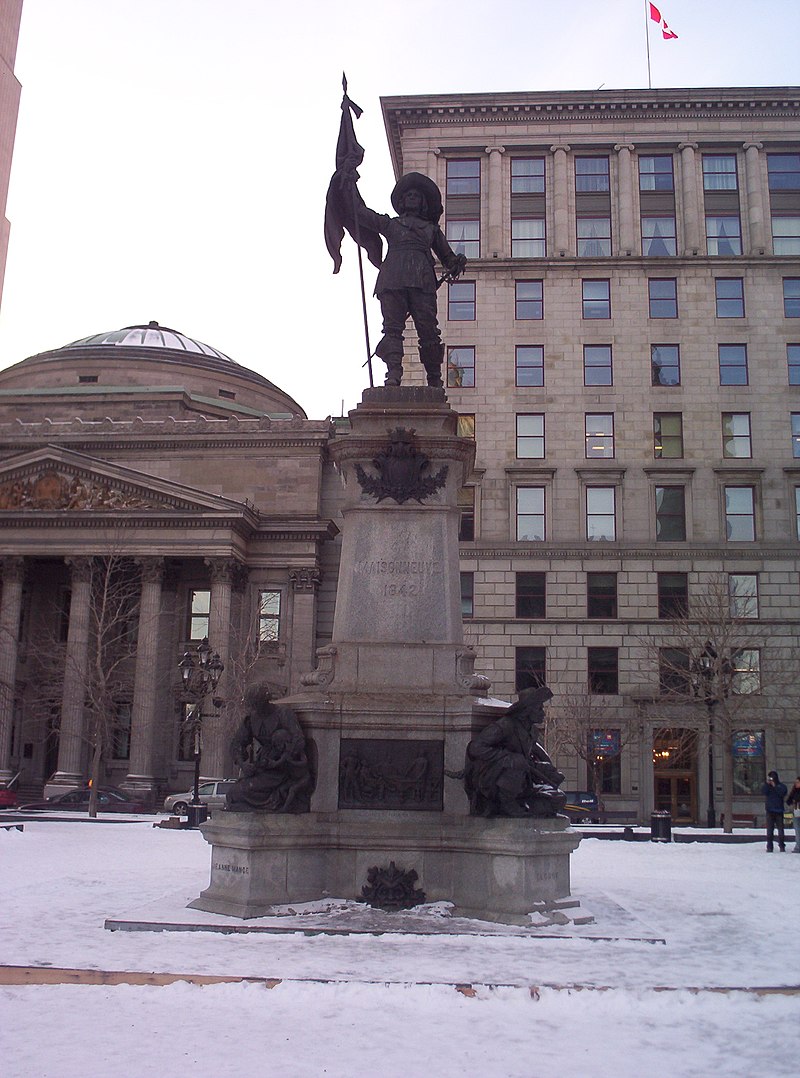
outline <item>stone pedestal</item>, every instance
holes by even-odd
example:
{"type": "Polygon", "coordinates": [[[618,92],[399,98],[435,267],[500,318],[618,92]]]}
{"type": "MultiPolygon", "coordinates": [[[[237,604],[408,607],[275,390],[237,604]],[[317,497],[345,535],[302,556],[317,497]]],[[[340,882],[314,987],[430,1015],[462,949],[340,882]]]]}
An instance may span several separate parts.
{"type": "Polygon", "coordinates": [[[213,847],[210,885],[190,907],[230,916],[246,918],[264,916],[272,905],[318,900],[326,895],[359,899],[370,868],[394,863],[402,870],[414,869],[428,902],[444,900],[455,903],[454,915],[522,924],[537,902],[557,900],[569,895],[569,856],[581,840],[563,818],[538,821],[534,828],[529,820],[472,817],[433,813],[342,811],[289,817],[265,814],[221,813],[202,827],[203,834],[213,847]]]}
{"type": "Polygon", "coordinates": [[[361,405],[350,414],[351,433],[332,442],[331,455],[345,485],[342,550],[332,644],[317,653],[318,667],[301,678],[302,691],[281,702],[292,706],[305,733],[316,782],[309,814],[220,813],[201,829],[212,846],[211,885],[192,905],[197,908],[240,917],[260,916],[272,905],[332,897],[360,899],[369,868],[389,866],[415,871],[427,901],[450,900],[462,914],[502,920],[521,918],[538,903],[569,896],[569,856],[580,840],[564,820],[471,818],[462,782],[445,774],[462,770],[468,741],[499,712],[485,700],[489,679],[474,673],[474,652],[464,645],[461,621],[457,497],[474,464],[474,442],[456,435],[457,419],[441,389],[398,387],[366,390],[361,405]]]}

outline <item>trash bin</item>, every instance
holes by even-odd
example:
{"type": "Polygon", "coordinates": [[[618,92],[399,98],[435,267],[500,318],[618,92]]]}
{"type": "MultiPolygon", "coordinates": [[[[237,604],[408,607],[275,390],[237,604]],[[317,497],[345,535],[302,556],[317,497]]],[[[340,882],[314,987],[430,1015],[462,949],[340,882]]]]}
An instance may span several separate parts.
{"type": "Polygon", "coordinates": [[[670,811],[656,811],[651,814],[651,836],[650,840],[653,842],[672,842],[671,831],[672,819],[670,811]]]}
{"type": "Polygon", "coordinates": [[[192,828],[198,827],[201,823],[206,821],[208,817],[208,807],[203,804],[198,805],[190,804],[187,809],[187,827],[192,828]]]}

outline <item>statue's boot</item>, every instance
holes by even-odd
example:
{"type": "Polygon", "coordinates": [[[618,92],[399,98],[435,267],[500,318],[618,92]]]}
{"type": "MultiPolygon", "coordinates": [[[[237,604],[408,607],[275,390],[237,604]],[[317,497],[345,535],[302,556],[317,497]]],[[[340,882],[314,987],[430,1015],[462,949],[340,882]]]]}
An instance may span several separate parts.
{"type": "Polygon", "coordinates": [[[419,345],[420,359],[426,371],[428,386],[440,388],[443,386],[442,375],[442,365],[444,354],[444,344],[440,341],[428,341],[419,345]]]}
{"type": "Polygon", "coordinates": [[[388,386],[400,386],[402,381],[403,367],[402,339],[398,340],[394,337],[385,335],[378,344],[375,350],[375,354],[384,361],[387,367],[387,371],[384,384],[388,386]]]}

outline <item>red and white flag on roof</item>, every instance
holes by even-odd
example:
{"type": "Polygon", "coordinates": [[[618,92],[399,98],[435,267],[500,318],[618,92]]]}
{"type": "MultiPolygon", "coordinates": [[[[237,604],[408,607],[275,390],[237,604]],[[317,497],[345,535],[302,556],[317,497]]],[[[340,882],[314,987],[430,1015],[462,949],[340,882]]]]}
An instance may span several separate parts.
{"type": "Polygon", "coordinates": [[[649,8],[650,18],[659,24],[661,29],[664,40],[677,39],[678,35],[670,29],[666,21],[662,16],[660,10],[650,1],[649,8]]]}

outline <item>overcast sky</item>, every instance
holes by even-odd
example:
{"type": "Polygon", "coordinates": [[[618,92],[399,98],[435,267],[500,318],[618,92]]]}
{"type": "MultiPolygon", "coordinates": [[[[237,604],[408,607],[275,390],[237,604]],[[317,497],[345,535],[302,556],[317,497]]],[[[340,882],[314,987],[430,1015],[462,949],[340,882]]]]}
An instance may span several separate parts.
{"type": "MultiPolygon", "coordinates": [[[[380,109],[379,96],[426,93],[647,87],[643,0],[458,0],[452,3],[308,0],[304,3],[241,0],[25,0],[16,69],[23,88],[8,208],[11,236],[0,324],[0,368],[81,337],[153,319],[212,345],[283,387],[316,419],[353,407],[367,382],[355,248],[345,239],[343,271],[334,278],[321,230],[324,197],[334,161],[343,68],[348,74],[350,95],[366,110],[356,130],[366,150],[361,187],[368,205],[386,211],[393,181],[380,109]]],[[[654,88],[800,84],[800,1],[796,0],[661,0],[657,3],[679,40],[665,41],[652,23],[651,62],[654,88]]],[[[372,299],[373,348],[378,336],[379,310],[372,299]]],[[[376,360],[376,382],[382,382],[383,364],[376,360]]]]}

